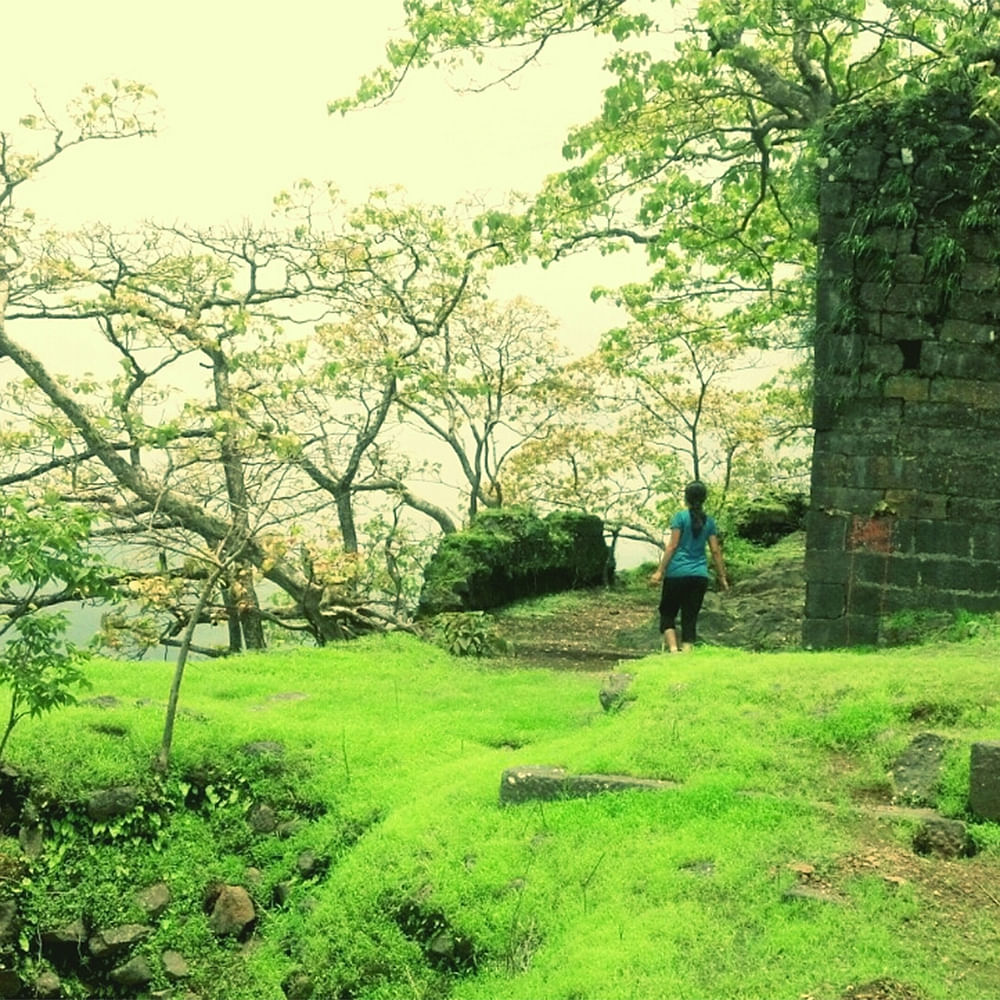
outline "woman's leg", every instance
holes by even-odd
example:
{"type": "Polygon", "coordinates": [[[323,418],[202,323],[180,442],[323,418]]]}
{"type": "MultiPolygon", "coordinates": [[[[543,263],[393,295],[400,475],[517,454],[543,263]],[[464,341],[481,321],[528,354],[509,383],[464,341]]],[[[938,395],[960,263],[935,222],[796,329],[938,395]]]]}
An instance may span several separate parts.
{"type": "Polygon", "coordinates": [[[681,642],[683,650],[690,650],[696,641],[697,635],[697,619],[707,590],[708,580],[703,577],[686,577],[684,581],[684,587],[680,605],[681,627],[681,642]]]}
{"type": "Polygon", "coordinates": [[[663,648],[670,652],[678,652],[678,638],[676,628],[676,617],[681,607],[682,597],[681,590],[676,579],[664,578],[663,582],[659,607],[660,625],[660,632],[663,638],[663,648]]]}

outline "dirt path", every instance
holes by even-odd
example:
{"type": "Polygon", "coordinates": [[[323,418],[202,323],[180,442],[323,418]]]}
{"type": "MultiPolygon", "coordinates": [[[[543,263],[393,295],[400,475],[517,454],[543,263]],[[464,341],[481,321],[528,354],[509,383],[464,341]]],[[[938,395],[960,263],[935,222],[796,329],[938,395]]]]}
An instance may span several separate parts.
{"type": "MultiPolygon", "coordinates": [[[[660,649],[657,607],[659,595],[655,586],[645,590],[620,591],[599,589],[562,595],[544,614],[531,612],[530,606],[508,608],[495,613],[499,628],[520,659],[559,669],[604,671],[621,661],[645,656],[660,649]]],[[[736,583],[729,593],[708,592],[699,621],[699,638],[703,643],[762,651],[796,648],[800,641],[805,585],[801,558],[771,565],[736,583]]]]}

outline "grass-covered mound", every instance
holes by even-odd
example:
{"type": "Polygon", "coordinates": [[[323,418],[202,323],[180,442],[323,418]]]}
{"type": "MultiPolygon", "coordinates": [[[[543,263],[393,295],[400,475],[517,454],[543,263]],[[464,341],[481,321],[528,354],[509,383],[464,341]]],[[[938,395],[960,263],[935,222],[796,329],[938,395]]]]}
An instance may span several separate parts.
{"type": "MultiPolygon", "coordinates": [[[[0,874],[3,895],[17,903],[18,920],[2,951],[27,986],[54,966],[47,935],[80,919],[87,930],[145,921],[151,930],[131,951],[146,958],[153,977],[142,996],[173,987],[203,999],[280,1000],[285,997],[454,1000],[620,1000],[808,997],[837,1000],[862,983],[905,983],[907,996],[975,1000],[1000,993],[995,916],[1000,837],[991,824],[971,824],[981,853],[963,862],[939,862],[913,855],[911,819],[877,817],[862,805],[886,794],[889,765],[915,734],[930,727],[952,741],[937,805],[950,816],[965,810],[969,744],[1000,732],[996,638],[985,636],[957,645],[873,653],[758,654],[714,649],[632,662],[634,700],[620,713],[603,713],[594,674],[534,669],[516,662],[457,660],[411,637],[395,635],[340,646],[192,664],[185,682],[170,776],[162,782],[151,777],[171,670],[169,665],[97,662],[90,666],[95,695],[115,696],[21,724],[10,746],[10,763],[23,774],[45,842],[38,858],[24,856],[9,813],[0,874]],[[517,764],[556,764],[577,772],[609,772],[675,779],[680,789],[500,807],[500,773],[517,764]],[[243,939],[213,934],[206,903],[218,884],[243,886],[253,899],[257,917],[243,939]],[[95,824],[84,806],[94,788],[140,788],[141,804],[111,823],[95,824]],[[165,881],[171,903],[153,920],[136,908],[135,890],[165,881]],[[168,979],[163,955],[182,954],[190,971],[179,987],[168,979]],[[788,900],[786,890],[807,880],[817,898],[788,900]],[[275,822],[255,823],[265,805],[275,822]]],[[[65,996],[125,996],[84,948],[82,972],[55,965],[65,996]]]]}
{"type": "Polygon", "coordinates": [[[443,613],[487,610],[529,597],[574,588],[600,585],[613,571],[600,518],[574,511],[557,511],[543,517],[523,508],[500,508],[480,511],[466,529],[444,536],[425,570],[418,615],[424,618],[443,613]]]}

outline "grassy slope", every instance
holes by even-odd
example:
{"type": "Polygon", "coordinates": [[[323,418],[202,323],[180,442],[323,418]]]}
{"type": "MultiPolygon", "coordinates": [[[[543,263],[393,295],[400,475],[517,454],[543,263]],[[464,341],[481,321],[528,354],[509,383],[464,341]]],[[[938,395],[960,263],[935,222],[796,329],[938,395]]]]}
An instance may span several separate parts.
{"type": "MultiPolygon", "coordinates": [[[[838,998],[850,984],[887,976],[917,984],[929,998],[977,999],[1000,993],[994,913],[974,913],[961,925],[943,920],[919,883],[853,872],[837,880],[834,903],[783,902],[781,892],[799,878],[788,864],[801,861],[832,875],[873,831],[851,804],[863,791],[884,785],[889,764],[915,733],[931,728],[957,740],[941,802],[954,813],[963,809],[970,741],[995,738],[1000,727],[996,640],[880,653],[754,654],[717,650],[631,662],[636,700],[617,715],[601,712],[595,676],[456,660],[408,637],[394,636],[340,647],[190,665],[172,762],[177,776],[214,768],[219,806],[200,817],[180,812],[167,821],[156,850],[125,832],[96,847],[67,831],[34,871],[21,908],[48,927],[83,916],[92,923],[139,919],[122,887],[165,878],[176,901],[146,948],[156,968],[160,950],[176,946],[192,960],[199,997],[279,998],[289,973],[304,968],[321,997],[552,1000],[838,998]],[[501,771],[515,764],[559,764],[580,772],[606,771],[678,779],[682,789],[502,808],[497,804],[501,771]],[[250,885],[262,910],[254,950],[219,957],[199,905],[207,883],[216,879],[250,885]],[[435,973],[389,915],[409,899],[476,944],[477,974],[435,973]],[[251,832],[243,818],[255,800],[269,801],[284,819],[307,812],[314,818],[284,839],[251,832]],[[238,750],[252,740],[278,740],[287,748],[279,767],[238,750]],[[332,861],[321,880],[298,877],[295,859],[308,848],[332,861]],[[273,887],[285,881],[293,888],[284,906],[272,905],[273,887]],[[51,893],[49,878],[80,886],[73,893],[51,893]]],[[[41,776],[55,799],[79,799],[88,789],[114,783],[148,784],[148,765],[157,748],[169,666],[94,662],[94,693],[117,696],[117,707],[80,706],[18,727],[10,747],[11,761],[41,776]]],[[[987,851],[972,862],[994,879],[1000,863],[993,827],[975,828],[987,851]]],[[[877,832],[888,844],[905,844],[910,832],[904,820],[877,832]]]]}

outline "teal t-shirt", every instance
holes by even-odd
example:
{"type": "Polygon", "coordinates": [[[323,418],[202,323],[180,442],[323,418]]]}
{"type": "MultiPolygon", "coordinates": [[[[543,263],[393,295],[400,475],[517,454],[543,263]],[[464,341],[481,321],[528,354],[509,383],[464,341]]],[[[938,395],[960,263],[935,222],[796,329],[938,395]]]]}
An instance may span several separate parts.
{"type": "Polygon", "coordinates": [[[666,576],[670,578],[689,577],[695,576],[708,577],[708,570],[706,547],[710,536],[717,534],[716,522],[708,515],[697,537],[693,532],[690,511],[686,509],[674,515],[669,526],[671,530],[677,529],[681,532],[678,546],[667,568],[666,576]]]}

